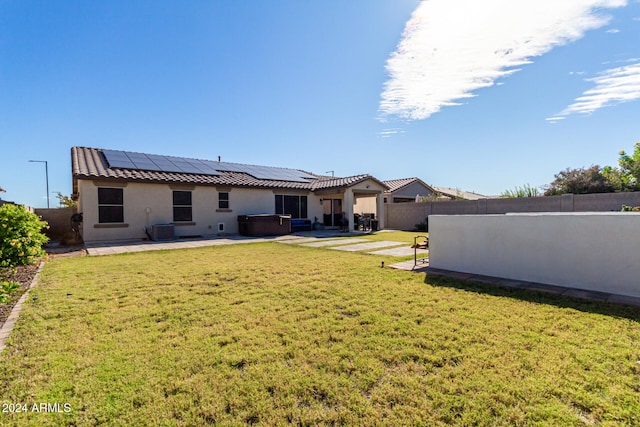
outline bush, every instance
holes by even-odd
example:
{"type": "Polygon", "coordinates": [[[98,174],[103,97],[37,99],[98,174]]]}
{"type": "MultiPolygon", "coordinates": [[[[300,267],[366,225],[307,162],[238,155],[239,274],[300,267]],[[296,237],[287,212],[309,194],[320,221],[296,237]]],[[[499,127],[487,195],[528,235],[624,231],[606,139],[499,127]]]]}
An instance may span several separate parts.
{"type": "Polygon", "coordinates": [[[549,196],[565,194],[585,194],[614,192],[615,188],[607,178],[606,173],[598,165],[594,165],[589,168],[567,169],[555,175],[555,180],[546,187],[545,196],[549,196]]]}
{"type": "Polygon", "coordinates": [[[2,281],[0,284],[0,303],[7,303],[10,299],[10,295],[14,293],[20,286],[20,282],[10,281],[2,281]]]}
{"type": "Polygon", "coordinates": [[[40,257],[44,256],[45,253],[42,247],[49,239],[42,233],[42,229],[49,225],[35,214],[27,211],[23,206],[9,204],[5,204],[0,207],[0,268],[12,267],[18,265],[32,264],[40,257]]]}
{"type": "Polygon", "coordinates": [[[417,231],[428,232],[428,216],[424,221],[417,224],[415,224],[415,230],[417,231]]]}
{"type": "Polygon", "coordinates": [[[626,205],[622,205],[622,207],[621,211],[624,212],[640,212],[640,206],[636,206],[634,207],[626,205]]]}
{"type": "Polygon", "coordinates": [[[520,187],[516,186],[514,190],[507,190],[502,193],[500,197],[507,198],[515,198],[534,197],[538,197],[542,195],[537,187],[533,187],[529,184],[525,184],[524,186],[520,187]]]}

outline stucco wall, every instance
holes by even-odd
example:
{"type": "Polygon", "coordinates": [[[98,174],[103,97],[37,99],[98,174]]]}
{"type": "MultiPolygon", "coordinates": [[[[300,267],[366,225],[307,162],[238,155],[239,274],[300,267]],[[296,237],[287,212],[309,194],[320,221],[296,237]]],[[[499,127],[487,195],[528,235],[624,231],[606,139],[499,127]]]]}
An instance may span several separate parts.
{"type": "MultiPolygon", "coordinates": [[[[192,191],[192,225],[180,225],[175,227],[176,236],[214,235],[218,233],[218,223],[224,223],[224,234],[234,234],[238,232],[237,216],[246,214],[275,213],[275,194],[273,190],[230,188],[221,188],[220,191],[229,192],[229,211],[219,211],[218,206],[218,191],[217,187],[201,186],[171,186],[167,184],[129,183],[123,187],[124,209],[124,225],[103,225],[98,223],[98,186],[91,181],[80,180],[78,184],[80,196],[78,210],[84,215],[83,238],[86,242],[106,240],[131,239],[141,239],[146,237],[144,228],[156,224],[165,224],[173,222],[172,190],[185,190],[192,191]]],[[[308,218],[322,217],[322,207],[317,196],[304,191],[297,193],[285,191],[277,194],[299,194],[308,196],[308,218]]],[[[98,183],[102,187],[118,187],[117,183],[98,183]]]]}
{"type": "Polygon", "coordinates": [[[640,213],[554,213],[456,216],[430,216],[430,266],[434,268],[549,284],[640,297],[640,262],[638,256],[640,252],[640,213]]]}

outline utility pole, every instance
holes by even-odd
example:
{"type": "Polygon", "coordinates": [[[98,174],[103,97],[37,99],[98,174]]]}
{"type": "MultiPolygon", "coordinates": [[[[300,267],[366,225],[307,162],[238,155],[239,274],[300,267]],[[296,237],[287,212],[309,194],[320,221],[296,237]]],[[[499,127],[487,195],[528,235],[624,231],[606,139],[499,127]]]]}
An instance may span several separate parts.
{"type": "Polygon", "coordinates": [[[43,163],[45,164],[46,182],[47,205],[47,208],[50,208],[50,202],[49,187],[48,168],[48,163],[47,161],[37,160],[29,160],[29,162],[36,162],[43,163]]]}

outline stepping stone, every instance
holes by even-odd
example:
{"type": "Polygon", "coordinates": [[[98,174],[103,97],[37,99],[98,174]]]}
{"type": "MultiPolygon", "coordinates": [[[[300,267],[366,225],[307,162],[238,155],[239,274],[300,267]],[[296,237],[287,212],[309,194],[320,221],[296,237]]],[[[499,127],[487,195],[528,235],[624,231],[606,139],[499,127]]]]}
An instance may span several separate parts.
{"type": "Polygon", "coordinates": [[[278,240],[279,243],[290,244],[300,244],[305,243],[314,242],[319,240],[319,238],[313,237],[299,237],[292,239],[278,240]]]}
{"type": "MultiPolygon", "coordinates": [[[[402,246],[402,247],[386,249],[367,253],[375,255],[394,256],[405,256],[414,255],[414,249],[409,246],[402,246]]],[[[422,255],[427,253],[430,251],[423,249],[418,249],[417,252],[418,255],[422,255]]]]}
{"type": "Polygon", "coordinates": [[[336,247],[331,249],[346,251],[352,251],[352,252],[365,250],[378,248],[385,247],[401,245],[405,245],[406,243],[390,241],[375,241],[373,242],[363,243],[352,245],[336,247]]]}
{"type": "Polygon", "coordinates": [[[359,242],[363,242],[367,239],[353,238],[348,238],[346,239],[335,239],[318,241],[311,243],[302,244],[301,246],[312,247],[322,247],[331,246],[346,245],[350,243],[359,242]]]}
{"type": "Polygon", "coordinates": [[[419,262],[416,266],[413,259],[408,261],[406,261],[390,265],[389,267],[402,270],[418,272],[427,270],[429,266],[428,259],[426,263],[419,262]]]}

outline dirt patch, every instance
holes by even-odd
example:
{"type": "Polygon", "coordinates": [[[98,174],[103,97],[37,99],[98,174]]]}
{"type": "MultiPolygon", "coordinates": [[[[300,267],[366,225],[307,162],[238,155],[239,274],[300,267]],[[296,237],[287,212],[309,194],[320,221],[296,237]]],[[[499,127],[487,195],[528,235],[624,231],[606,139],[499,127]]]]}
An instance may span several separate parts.
{"type": "Polygon", "coordinates": [[[82,256],[86,255],[86,251],[83,244],[70,245],[62,244],[56,241],[52,241],[45,245],[44,248],[49,258],[70,257],[78,256],[82,256]]]}
{"type": "MultiPolygon", "coordinates": [[[[38,269],[38,264],[22,266],[15,267],[15,272],[4,279],[10,281],[15,281],[20,283],[20,287],[12,294],[10,300],[6,303],[0,305],[0,328],[2,326],[10,314],[13,307],[28,288],[36,274],[38,269]]],[[[5,276],[0,276],[1,279],[5,276]]]]}

